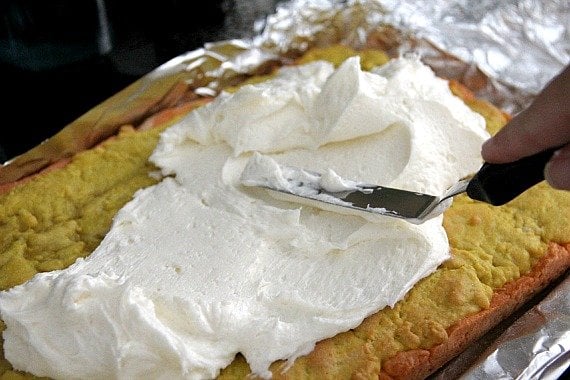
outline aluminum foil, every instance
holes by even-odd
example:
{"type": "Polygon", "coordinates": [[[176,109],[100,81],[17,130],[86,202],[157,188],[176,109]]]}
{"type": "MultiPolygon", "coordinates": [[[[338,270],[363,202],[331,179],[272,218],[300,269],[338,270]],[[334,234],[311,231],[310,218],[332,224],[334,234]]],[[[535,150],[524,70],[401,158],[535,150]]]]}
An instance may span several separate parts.
{"type": "MultiPolygon", "coordinates": [[[[274,13],[253,23],[250,35],[240,29],[241,39],[208,43],[202,48],[174,58],[76,120],[42,144],[0,166],[0,185],[12,182],[39,171],[60,160],[69,158],[79,151],[90,148],[116,132],[124,124],[139,125],[145,118],[162,109],[167,108],[194,97],[215,95],[222,89],[251,75],[268,72],[274,63],[284,64],[310,47],[342,43],[358,48],[369,46],[383,48],[395,57],[412,49],[441,76],[459,80],[470,88],[477,96],[488,100],[512,115],[529,104],[535,94],[569,61],[570,51],[569,27],[570,5],[567,0],[533,1],[480,0],[476,3],[465,0],[399,0],[295,0],[279,3],[274,13]]],[[[228,27],[232,25],[233,16],[227,19],[228,27]]]]}
{"type": "MultiPolygon", "coordinates": [[[[394,57],[413,50],[442,77],[460,80],[479,97],[486,99],[513,115],[529,104],[540,89],[570,61],[570,2],[566,0],[535,1],[495,0],[375,0],[343,1],[321,0],[294,0],[278,4],[275,13],[252,24],[251,34],[241,31],[243,38],[209,43],[202,48],[174,58],[76,120],[39,146],[0,166],[0,187],[35,173],[52,164],[91,147],[112,135],[124,124],[140,126],[146,118],[159,111],[197,98],[215,96],[224,88],[237,83],[252,75],[267,73],[276,65],[287,64],[310,47],[341,43],[357,48],[371,47],[382,48],[394,57]]],[[[568,365],[570,354],[570,285],[567,279],[536,307],[520,318],[497,340],[498,333],[486,337],[485,344],[493,344],[488,352],[466,352],[440,371],[437,378],[463,377],[468,379],[489,378],[515,379],[556,378],[568,365]]]]}
{"type": "Polygon", "coordinates": [[[546,83],[570,61],[570,3],[566,0],[482,0],[474,1],[464,0],[446,1],[412,0],[410,1],[381,1],[390,7],[390,15],[387,20],[397,26],[414,31],[418,36],[427,38],[443,49],[468,62],[473,62],[492,78],[499,78],[502,82],[535,94],[543,88],[546,83]]]}
{"type": "Polygon", "coordinates": [[[461,376],[462,379],[484,379],[488,378],[499,379],[559,379],[570,364],[570,316],[568,312],[570,308],[570,279],[566,279],[538,304],[513,323],[485,352],[476,363],[461,376]]]}
{"type": "Polygon", "coordinates": [[[410,33],[409,38],[416,40],[413,44],[402,43],[400,49],[412,49],[428,56],[434,56],[434,47],[442,51],[457,57],[464,63],[474,65],[485,74],[492,89],[485,91],[478,91],[478,95],[489,100],[511,114],[521,111],[545,85],[570,62],[570,3],[566,0],[521,1],[515,0],[413,0],[339,1],[305,1],[286,2],[269,18],[267,27],[258,38],[264,46],[276,46],[282,51],[292,48],[302,49],[311,42],[321,43],[331,39],[336,39],[353,46],[362,46],[366,35],[379,25],[388,24],[410,33]],[[345,29],[338,28],[337,24],[345,22],[345,29]]]}
{"type": "Polygon", "coordinates": [[[463,380],[482,379],[551,380],[559,379],[570,366],[570,276],[564,275],[476,341],[471,344],[465,351],[430,376],[429,380],[438,380],[459,379],[463,380]]]}

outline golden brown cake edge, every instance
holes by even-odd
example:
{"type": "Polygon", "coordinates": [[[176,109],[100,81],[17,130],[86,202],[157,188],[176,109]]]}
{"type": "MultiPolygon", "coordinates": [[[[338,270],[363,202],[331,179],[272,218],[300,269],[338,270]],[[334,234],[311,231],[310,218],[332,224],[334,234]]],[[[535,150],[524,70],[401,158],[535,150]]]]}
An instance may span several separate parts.
{"type": "Polygon", "coordinates": [[[547,252],[532,269],[530,272],[513,281],[509,282],[502,288],[494,292],[490,307],[460,321],[448,329],[449,338],[446,342],[427,350],[420,349],[400,352],[395,357],[388,359],[383,365],[379,379],[424,379],[462,352],[471,344],[506,318],[548,285],[566,272],[570,266],[570,244],[561,245],[554,243],[550,243],[547,252]]]}

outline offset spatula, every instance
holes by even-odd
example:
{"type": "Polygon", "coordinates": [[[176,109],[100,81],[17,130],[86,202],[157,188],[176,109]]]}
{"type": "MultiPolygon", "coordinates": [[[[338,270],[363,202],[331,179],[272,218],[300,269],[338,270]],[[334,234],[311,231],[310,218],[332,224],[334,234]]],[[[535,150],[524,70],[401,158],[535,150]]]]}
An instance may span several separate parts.
{"type": "Polygon", "coordinates": [[[282,176],[281,181],[274,182],[248,176],[245,170],[242,179],[242,185],[262,187],[273,191],[280,198],[330,210],[338,207],[404,219],[417,224],[442,213],[447,206],[446,200],[465,191],[470,198],[498,206],[508,202],[544,179],[544,167],[553,154],[559,148],[553,148],[508,164],[493,164],[485,163],[473,177],[459,182],[440,197],[432,195],[375,185],[364,184],[352,181],[345,181],[351,185],[338,191],[323,186],[323,175],[309,170],[287,166],[279,166],[282,176]]]}

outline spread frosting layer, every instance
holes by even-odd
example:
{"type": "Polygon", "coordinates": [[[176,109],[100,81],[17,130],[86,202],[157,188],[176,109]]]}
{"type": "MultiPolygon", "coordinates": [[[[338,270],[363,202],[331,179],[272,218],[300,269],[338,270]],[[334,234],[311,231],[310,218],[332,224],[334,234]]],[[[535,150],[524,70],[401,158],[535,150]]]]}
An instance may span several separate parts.
{"type": "Polygon", "coordinates": [[[416,57],[402,57],[370,72],[361,71],[358,58],[350,58],[337,69],[324,61],[282,69],[273,80],[243,87],[234,94],[225,93],[165,131],[151,158],[166,177],[157,185],[141,190],[116,216],[112,228],[98,248],[87,259],[81,259],[66,270],[39,274],[27,283],[0,294],[0,312],[7,327],[4,333],[6,358],[18,369],[55,378],[213,378],[241,352],[255,374],[270,378],[269,365],[279,359],[291,360],[312,350],[316,342],[359,325],[366,316],[399,301],[412,286],[450,256],[440,216],[418,225],[391,218],[368,220],[355,215],[345,215],[278,200],[261,190],[241,186],[240,176],[250,156],[261,152],[279,163],[326,172],[332,170],[343,178],[440,195],[460,178],[477,170],[480,165],[480,144],[488,137],[482,119],[451,94],[445,81],[438,78],[416,57]]]}

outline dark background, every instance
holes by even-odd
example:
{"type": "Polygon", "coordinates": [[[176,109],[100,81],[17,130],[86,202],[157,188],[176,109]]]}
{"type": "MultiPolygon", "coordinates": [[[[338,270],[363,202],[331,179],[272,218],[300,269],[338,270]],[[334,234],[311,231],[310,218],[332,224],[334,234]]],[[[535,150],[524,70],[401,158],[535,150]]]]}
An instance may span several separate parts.
{"type": "Polygon", "coordinates": [[[0,0],[0,87],[2,91],[0,129],[0,163],[23,153],[48,138],[91,108],[166,61],[182,53],[201,47],[207,42],[254,36],[254,22],[275,12],[277,0],[213,0],[201,2],[185,0],[0,0]]]}

